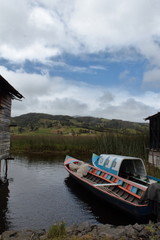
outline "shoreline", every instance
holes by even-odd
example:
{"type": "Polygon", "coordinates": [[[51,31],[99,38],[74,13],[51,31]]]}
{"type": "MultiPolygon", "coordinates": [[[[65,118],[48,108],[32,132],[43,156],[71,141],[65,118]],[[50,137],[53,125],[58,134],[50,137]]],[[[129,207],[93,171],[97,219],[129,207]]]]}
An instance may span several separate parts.
{"type": "Polygon", "coordinates": [[[23,230],[10,230],[3,232],[0,236],[0,240],[47,240],[51,239],[60,240],[101,240],[99,239],[106,240],[133,240],[137,239],[146,240],[152,240],[150,239],[156,240],[160,239],[160,222],[156,223],[151,222],[147,224],[138,224],[122,226],[116,226],[108,224],[92,224],[88,222],[83,222],[80,224],[76,224],[69,226],[65,228],[65,234],[60,225],[56,224],[51,227],[55,226],[54,231],[52,230],[52,234],[48,235],[49,231],[45,230],[46,229],[34,230],[29,229],[23,230]],[[59,230],[61,227],[61,231],[59,230]]]}

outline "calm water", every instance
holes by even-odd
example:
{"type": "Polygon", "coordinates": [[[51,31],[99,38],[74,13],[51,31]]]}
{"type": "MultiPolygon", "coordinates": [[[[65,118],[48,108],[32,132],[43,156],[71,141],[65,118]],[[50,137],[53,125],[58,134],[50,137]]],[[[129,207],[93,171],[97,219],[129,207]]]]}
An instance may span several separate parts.
{"type": "Polygon", "coordinates": [[[2,161],[1,177],[6,176],[6,183],[1,185],[0,186],[0,230],[1,232],[8,229],[15,229],[30,228],[34,229],[47,228],[56,222],[63,221],[68,225],[85,221],[89,221],[92,223],[106,223],[118,225],[125,225],[136,221],[123,213],[112,207],[108,206],[98,199],[94,197],[74,182],[69,176],[63,166],[63,159],[56,158],[36,157],[15,157],[15,159],[9,161],[8,166],[7,177],[6,174],[5,167],[2,161]]]}

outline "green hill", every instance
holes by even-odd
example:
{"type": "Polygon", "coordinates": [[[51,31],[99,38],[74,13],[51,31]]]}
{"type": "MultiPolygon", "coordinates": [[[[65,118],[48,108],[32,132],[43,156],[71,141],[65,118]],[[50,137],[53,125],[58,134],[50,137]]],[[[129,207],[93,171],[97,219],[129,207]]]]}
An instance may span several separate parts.
{"type": "Polygon", "coordinates": [[[32,133],[54,134],[61,134],[65,135],[70,134],[92,134],[104,132],[116,132],[129,133],[127,132],[136,133],[148,132],[148,123],[141,123],[125,121],[115,119],[109,120],[110,119],[99,118],[87,116],[82,117],[78,116],[72,117],[74,116],[60,115],[53,115],[41,113],[30,113],[19,116],[11,118],[11,124],[17,126],[14,128],[12,128],[11,132],[20,134],[23,133],[27,134],[32,133]]]}

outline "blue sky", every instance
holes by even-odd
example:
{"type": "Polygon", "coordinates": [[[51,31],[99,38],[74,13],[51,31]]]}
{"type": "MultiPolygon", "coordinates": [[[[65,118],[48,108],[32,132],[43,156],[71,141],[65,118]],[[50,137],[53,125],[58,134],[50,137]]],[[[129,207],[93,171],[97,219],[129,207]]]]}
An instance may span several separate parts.
{"type": "Polygon", "coordinates": [[[160,14],[160,1],[156,0],[56,0],[15,0],[11,2],[0,0],[0,7],[1,11],[0,20],[0,74],[25,97],[22,102],[17,101],[13,101],[12,116],[16,116],[31,112],[39,112],[51,114],[91,116],[142,122],[144,118],[156,113],[160,110],[160,14]]]}

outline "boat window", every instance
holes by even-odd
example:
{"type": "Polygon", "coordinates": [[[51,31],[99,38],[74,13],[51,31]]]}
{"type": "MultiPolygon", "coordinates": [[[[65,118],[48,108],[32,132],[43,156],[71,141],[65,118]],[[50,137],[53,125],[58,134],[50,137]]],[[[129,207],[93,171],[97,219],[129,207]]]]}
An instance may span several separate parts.
{"type": "Polygon", "coordinates": [[[103,157],[100,157],[98,163],[99,165],[103,166],[105,162],[105,159],[101,158],[103,157]]]}
{"type": "Polygon", "coordinates": [[[112,168],[116,167],[117,162],[115,161],[113,161],[112,166],[112,168]]]}
{"type": "Polygon", "coordinates": [[[132,159],[134,160],[125,159],[127,160],[123,160],[123,161],[120,168],[119,172],[119,176],[123,177],[128,176],[145,176],[145,170],[141,160],[137,159],[132,159]]]}
{"type": "Polygon", "coordinates": [[[106,165],[107,167],[110,161],[108,158],[106,161],[106,165]]]}
{"type": "Polygon", "coordinates": [[[136,160],[135,162],[134,160],[135,169],[136,173],[141,176],[145,176],[146,174],[144,166],[140,160],[136,160]]]}

